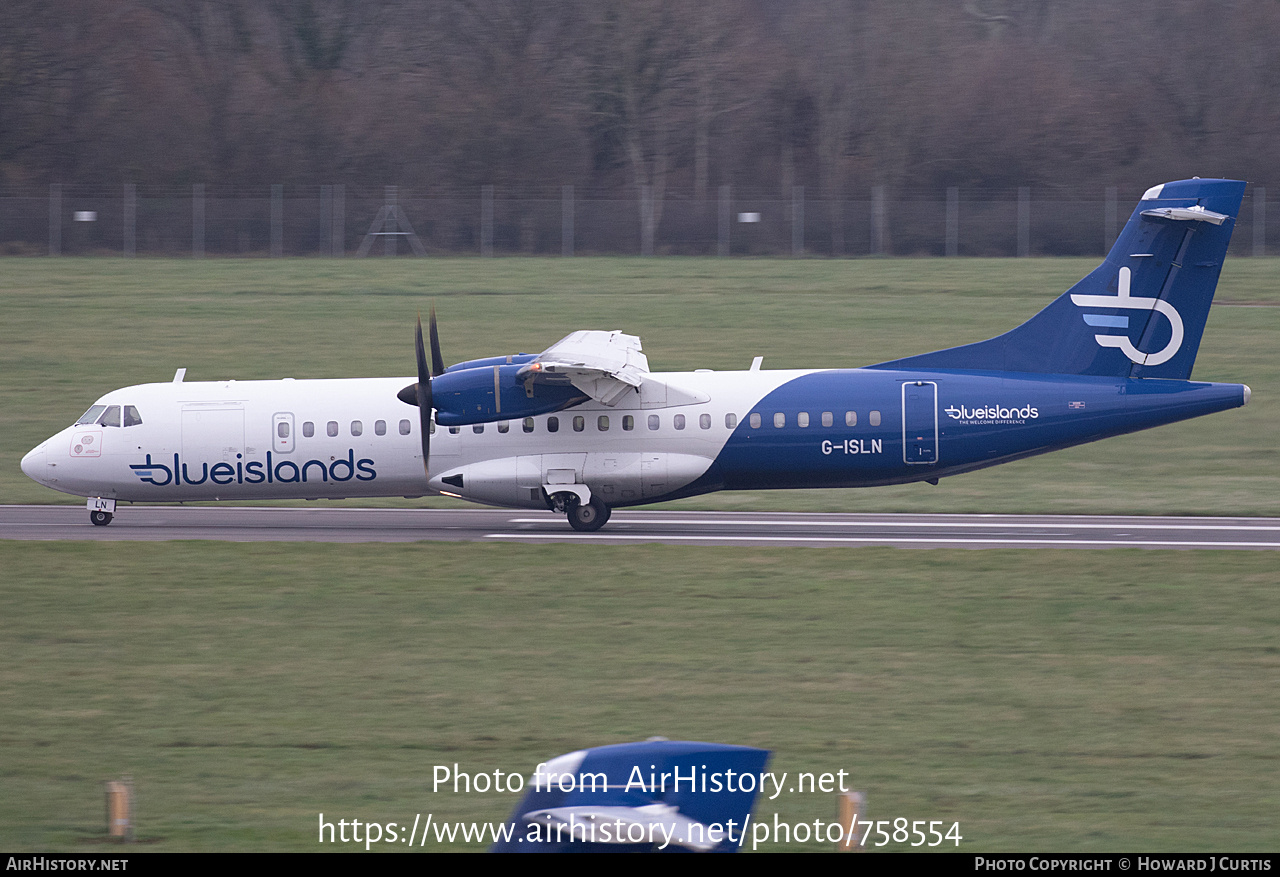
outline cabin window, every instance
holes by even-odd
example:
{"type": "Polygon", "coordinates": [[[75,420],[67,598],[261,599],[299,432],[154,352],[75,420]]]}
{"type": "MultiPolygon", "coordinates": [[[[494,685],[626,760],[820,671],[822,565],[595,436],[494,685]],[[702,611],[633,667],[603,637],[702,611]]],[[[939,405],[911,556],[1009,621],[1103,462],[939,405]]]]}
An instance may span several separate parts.
{"type": "Polygon", "coordinates": [[[374,426],[375,435],[384,436],[387,430],[385,420],[376,420],[374,426]]]}
{"type": "Polygon", "coordinates": [[[782,412],[776,412],[773,417],[773,423],[775,428],[783,428],[786,424],[786,415],[782,412]]]}
{"type": "Polygon", "coordinates": [[[660,428],[660,415],[652,414],[648,416],[647,422],[648,430],[655,431],[660,428]]]}
{"type": "Polygon", "coordinates": [[[478,434],[482,434],[485,428],[483,424],[472,424],[473,433],[478,434]]]}
{"type": "Polygon", "coordinates": [[[363,432],[363,426],[361,421],[356,420],[351,422],[350,427],[350,432],[351,436],[356,437],[361,436],[363,432]]]}
{"type": "Polygon", "coordinates": [[[523,420],[522,429],[524,433],[534,433],[535,423],[534,418],[528,417],[523,420]]]}
{"type": "Polygon", "coordinates": [[[335,421],[329,421],[326,425],[326,432],[329,437],[336,437],[339,433],[338,423],[335,421]]]}
{"type": "Polygon", "coordinates": [[[128,427],[141,424],[142,420],[135,406],[127,405],[124,408],[124,426],[128,427]]]}
{"type": "Polygon", "coordinates": [[[808,412],[799,412],[797,416],[797,423],[800,428],[807,428],[809,425],[809,416],[808,412]]]}
{"type": "Polygon", "coordinates": [[[624,415],[622,419],[622,427],[624,431],[630,431],[634,430],[634,417],[631,415],[624,415]]]}
{"type": "Polygon", "coordinates": [[[314,423],[306,420],[303,424],[302,429],[303,436],[309,438],[314,436],[314,423]]]}
{"type": "Polygon", "coordinates": [[[78,420],[75,425],[79,425],[94,424],[106,409],[106,405],[94,405],[78,420]]]}
{"type": "Polygon", "coordinates": [[[598,430],[602,432],[608,432],[610,425],[608,415],[599,415],[597,422],[598,430]]]}
{"type": "Polygon", "coordinates": [[[499,421],[497,424],[497,429],[498,433],[503,434],[508,433],[510,428],[510,421],[499,421]]]}
{"type": "MultiPolygon", "coordinates": [[[[434,416],[429,420],[428,431],[430,435],[435,435],[437,430],[437,425],[434,416]]],[[[406,436],[409,432],[405,432],[406,436]]],[[[405,421],[406,423],[409,421],[405,421]]]]}
{"type": "Polygon", "coordinates": [[[285,439],[289,438],[290,432],[290,426],[287,421],[281,420],[277,425],[277,431],[278,437],[285,439]]]}
{"type": "Polygon", "coordinates": [[[674,417],[674,427],[678,430],[684,430],[686,421],[684,414],[676,414],[674,417]]]}
{"type": "Polygon", "coordinates": [[[553,433],[557,432],[559,427],[558,417],[552,416],[547,418],[547,428],[548,432],[553,433]]]}
{"type": "Polygon", "coordinates": [[[119,405],[113,405],[108,407],[103,415],[98,421],[99,425],[110,427],[121,427],[121,409],[119,405]]]}
{"type": "Polygon", "coordinates": [[[871,426],[876,427],[881,426],[881,412],[877,410],[872,410],[869,415],[869,422],[871,426]]]}
{"type": "Polygon", "coordinates": [[[824,411],[821,415],[821,422],[823,427],[831,427],[834,421],[832,412],[828,411],[824,411]]]}
{"type": "Polygon", "coordinates": [[[700,428],[706,430],[711,428],[712,422],[711,415],[706,413],[700,414],[699,422],[700,428]]]}
{"type": "Polygon", "coordinates": [[[845,425],[850,427],[857,426],[857,413],[854,411],[846,411],[845,416],[845,425]]]}
{"type": "Polygon", "coordinates": [[[411,431],[411,422],[407,419],[403,419],[399,421],[398,427],[400,435],[409,435],[411,431]]]}
{"type": "Polygon", "coordinates": [[[725,416],[725,426],[729,429],[735,429],[737,425],[737,417],[735,413],[727,413],[725,416]]]}
{"type": "Polygon", "coordinates": [[[585,427],[585,420],[583,416],[579,415],[573,417],[572,424],[573,430],[576,432],[582,432],[585,427]]]}
{"type": "Polygon", "coordinates": [[[460,434],[461,428],[460,426],[451,426],[447,429],[450,435],[456,435],[460,434]]]}
{"type": "Polygon", "coordinates": [[[750,426],[752,429],[760,428],[762,422],[761,415],[757,412],[753,412],[750,416],[749,420],[750,426]]]}

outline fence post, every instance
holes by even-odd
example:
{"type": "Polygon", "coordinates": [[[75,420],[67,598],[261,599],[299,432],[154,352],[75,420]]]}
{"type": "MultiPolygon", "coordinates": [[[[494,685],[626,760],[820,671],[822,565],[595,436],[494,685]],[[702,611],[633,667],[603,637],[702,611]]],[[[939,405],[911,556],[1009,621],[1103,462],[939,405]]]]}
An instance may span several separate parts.
{"type": "Polygon", "coordinates": [[[331,243],[331,255],[335,257],[344,257],[345,235],[345,184],[336,184],[331,187],[332,196],[331,223],[330,227],[331,243]]]}
{"type": "Polygon", "coordinates": [[[493,209],[494,187],[490,185],[483,185],[481,195],[481,257],[493,257],[493,209]]]}
{"type": "Polygon", "coordinates": [[[1253,256],[1260,257],[1265,256],[1265,213],[1266,187],[1255,187],[1253,194],[1254,203],[1253,218],[1253,256]]]}
{"type": "Polygon", "coordinates": [[[574,224],[575,220],[574,210],[575,206],[573,185],[562,185],[562,213],[561,220],[562,242],[562,257],[574,257],[575,242],[574,238],[575,234],[574,224]]]}
{"type": "Polygon", "coordinates": [[[804,186],[792,186],[792,257],[799,257],[804,255],[804,186]]]}
{"type": "Polygon", "coordinates": [[[1026,257],[1030,255],[1031,204],[1029,187],[1018,187],[1017,241],[1017,256],[1026,257]]]}
{"type": "Polygon", "coordinates": [[[392,257],[397,255],[398,246],[397,241],[398,236],[401,232],[399,221],[400,215],[398,209],[398,190],[396,185],[384,186],[384,206],[387,218],[383,229],[384,257],[392,257]]]}
{"type": "Polygon", "coordinates": [[[283,184],[271,184],[270,242],[270,253],[272,257],[278,258],[283,256],[283,184]]]}
{"type": "Polygon", "coordinates": [[[958,187],[948,187],[946,191],[946,208],[945,255],[950,258],[958,256],[959,214],[959,204],[958,187]]]}
{"type": "Polygon", "coordinates": [[[1105,188],[1104,225],[1104,254],[1109,253],[1118,235],[1117,191],[1117,187],[1110,186],[1105,188]]]}
{"type": "Polygon", "coordinates": [[[843,202],[842,191],[833,192],[828,204],[828,217],[831,224],[831,257],[836,258],[843,257],[845,253],[845,238],[843,220],[843,202]]]}
{"type": "Polygon", "coordinates": [[[326,185],[320,185],[320,227],[321,231],[319,243],[319,252],[322,257],[330,254],[330,244],[332,221],[332,186],[326,185]]]}
{"type": "Polygon", "coordinates": [[[192,254],[195,259],[203,258],[205,254],[205,184],[193,184],[192,205],[192,254]]]}
{"type": "Polygon", "coordinates": [[[728,184],[719,186],[718,193],[718,242],[717,255],[722,258],[728,257],[730,253],[731,211],[731,190],[728,184]]]}
{"type": "Polygon", "coordinates": [[[653,220],[654,216],[653,188],[649,185],[640,185],[639,190],[639,204],[641,240],[641,256],[652,256],[656,231],[653,220]]]}
{"type": "Polygon", "coordinates": [[[885,243],[886,209],[885,204],[885,186],[878,185],[871,188],[872,202],[871,248],[872,255],[880,255],[884,253],[885,243]]]}
{"type": "Polygon", "coordinates": [[[61,256],[61,219],[62,183],[52,183],[49,189],[49,256],[61,256]]]}
{"type": "Polygon", "coordinates": [[[136,252],[136,183],[125,183],[123,189],[122,220],[123,256],[127,258],[135,256],[136,252]]]}

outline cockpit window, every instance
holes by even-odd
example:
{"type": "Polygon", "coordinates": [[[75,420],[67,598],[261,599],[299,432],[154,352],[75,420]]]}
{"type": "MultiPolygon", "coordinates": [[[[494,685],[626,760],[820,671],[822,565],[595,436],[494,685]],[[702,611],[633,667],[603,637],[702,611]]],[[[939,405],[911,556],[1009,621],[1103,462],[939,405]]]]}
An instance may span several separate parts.
{"type": "Polygon", "coordinates": [[[99,425],[110,427],[121,427],[121,407],[118,405],[113,405],[108,407],[106,411],[98,421],[99,425]]]}
{"type": "Polygon", "coordinates": [[[77,421],[75,425],[95,424],[106,409],[106,405],[94,405],[77,421]]]}
{"type": "Polygon", "coordinates": [[[124,426],[128,427],[142,424],[142,419],[136,407],[131,405],[126,405],[124,408],[124,426]]]}

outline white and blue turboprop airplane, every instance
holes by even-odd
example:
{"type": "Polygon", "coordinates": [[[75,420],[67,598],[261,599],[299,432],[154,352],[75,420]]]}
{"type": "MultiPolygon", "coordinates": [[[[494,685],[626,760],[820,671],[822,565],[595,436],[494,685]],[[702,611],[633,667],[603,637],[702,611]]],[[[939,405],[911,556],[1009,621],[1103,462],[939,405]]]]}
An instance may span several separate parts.
{"type": "Polygon", "coordinates": [[[1157,185],[1146,192],[1103,264],[1026,323],[990,340],[856,369],[764,371],[757,360],[748,372],[651,373],[638,338],[615,331],[575,331],[540,354],[497,356],[444,367],[432,312],[429,364],[419,321],[416,342],[418,377],[414,378],[187,382],[181,369],[171,382],[128,387],[104,395],[77,421],[25,455],[21,469],[42,485],[87,498],[93,524],[110,524],[118,502],[136,502],[448,495],[490,505],[560,511],[578,531],[597,530],[613,509],[728,489],[860,487],[939,479],[1021,458],[1244,405],[1251,395],[1246,385],[1194,382],[1189,379],[1245,187],[1240,181],[1195,179],[1157,185]]]}

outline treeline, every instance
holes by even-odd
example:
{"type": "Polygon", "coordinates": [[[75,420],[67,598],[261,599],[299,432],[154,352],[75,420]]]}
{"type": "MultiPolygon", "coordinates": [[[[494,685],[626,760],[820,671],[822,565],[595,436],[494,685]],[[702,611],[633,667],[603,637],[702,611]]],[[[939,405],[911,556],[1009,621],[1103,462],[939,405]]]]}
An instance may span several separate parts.
{"type": "Polygon", "coordinates": [[[203,182],[213,191],[263,191],[268,185],[370,187],[394,184],[419,192],[473,192],[483,185],[530,195],[573,183],[579,193],[640,195],[647,222],[659,223],[664,198],[714,198],[717,185],[787,197],[794,185],[827,197],[863,196],[872,184],[933,196],[949,186],[997,192],[1022,186],[1092,194],[1114,185],[1127,193],[1182,176],[1233,176],[1264,183],[1280,159],[1280,4],[1178,0],[1144,4],[1096,0],[310,0],[4,0],[0,5],[0,184],[12,188],[58,182],[86,187],[135,182],[142,191],[176,190],[203,182]]]}

